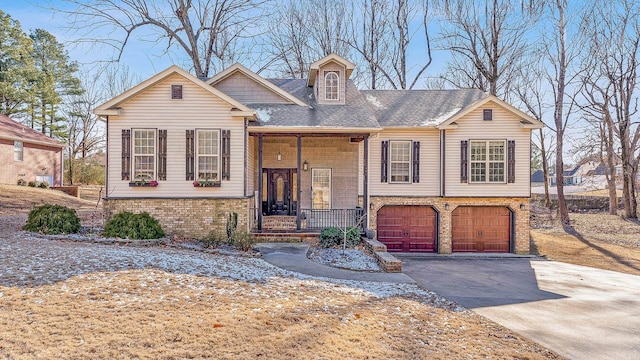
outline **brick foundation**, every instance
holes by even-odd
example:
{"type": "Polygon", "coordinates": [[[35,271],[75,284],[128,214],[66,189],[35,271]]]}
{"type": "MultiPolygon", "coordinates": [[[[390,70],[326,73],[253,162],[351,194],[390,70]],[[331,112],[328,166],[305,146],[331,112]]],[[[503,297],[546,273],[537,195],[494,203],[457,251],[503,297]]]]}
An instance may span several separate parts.
{"type": "Polygon", "coordinates": [[[229,214],[234,212],[238,214],[238,230],[248,231],[248,215],[253,202],[252,198],[244,199],[104,199],[104,207],[105,217],[107,221],[117,213],[125,211],[136,213],[147,212],[159,221],[163,229],[167,234],[199,239],[207,237],[211,232],[220,231],[225,231],[229,214]]]}
{"type": "Polygon", "coordinates": [[[393,197],[371,196],[370,201],[372,208],[369,219],[369,228],[375,231],[377,227],[377,213],[380,208],[385,205],[430,205],[437,211],[439,220],[438,237],[438,253],[444,254],[448,254],[452,253],[451,234],[451,213],[459,206],[504,206],[510,209],[513,213],[515,226],[513,247],[516,254],[529,254],[530,250],[529,198],[459,198],[447,197],[443,198],[439,197],[393,197]],[[519,208],[524,203],[524,209],[519,208]]]}

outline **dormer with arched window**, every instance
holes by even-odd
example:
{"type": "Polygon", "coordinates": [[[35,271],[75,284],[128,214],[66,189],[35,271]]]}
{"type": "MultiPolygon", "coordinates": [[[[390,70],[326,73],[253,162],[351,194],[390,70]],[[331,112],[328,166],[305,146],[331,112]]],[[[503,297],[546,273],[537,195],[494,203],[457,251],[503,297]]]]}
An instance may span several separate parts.
{"type": "Polygon", "coordinates": [[[314,88],[314,94],[318,103],[330,105],[340,105],[345,104],[346,96],[347,81],[354,68],[354,64],[343,58],[335,54],[331,54],[311,64],[308,81],[307,85],[314,88]]]}

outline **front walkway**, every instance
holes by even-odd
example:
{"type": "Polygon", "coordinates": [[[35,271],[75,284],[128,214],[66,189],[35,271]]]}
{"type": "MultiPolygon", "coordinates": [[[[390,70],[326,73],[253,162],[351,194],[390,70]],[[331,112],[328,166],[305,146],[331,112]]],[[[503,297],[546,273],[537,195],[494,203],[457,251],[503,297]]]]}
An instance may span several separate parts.
{"type": "Polygon", "coordinates": [[[418,258],[402,257],[405,272],[421,286],[460,304],[566,357],[573,359],[640,359],[640,276],[632,275],[553,261],[522,259],[494,259],[418,258]]]}
{"type": "Polygon", "coordinates": [[[347,280],[375,282],[410,283],[415,283],[415,281],[405,274],[400,273],[366,272],[345,270],[322,265],[309,260],[306,255],[309,248],[309,243],[259,243],[253,247],[263,254],[263,259],[275,266],[291,271],[313,276],[347,280]]]}

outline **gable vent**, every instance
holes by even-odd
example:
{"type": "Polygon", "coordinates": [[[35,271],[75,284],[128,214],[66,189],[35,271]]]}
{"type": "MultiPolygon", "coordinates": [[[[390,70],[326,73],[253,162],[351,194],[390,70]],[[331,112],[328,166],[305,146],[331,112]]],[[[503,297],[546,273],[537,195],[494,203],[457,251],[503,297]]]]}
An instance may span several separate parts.
{"type": "Polygon", "coordinates": [[[492,109],[484,109],[483,112],[483,120],[486,121],[490,121],[494,118],[493,117],[492,109]]]}
{"type": "Polygon", "coordinates": [[[174,99],[181,99],[183,98],[182,85],[171,85],[171,98],[174,99]]]}

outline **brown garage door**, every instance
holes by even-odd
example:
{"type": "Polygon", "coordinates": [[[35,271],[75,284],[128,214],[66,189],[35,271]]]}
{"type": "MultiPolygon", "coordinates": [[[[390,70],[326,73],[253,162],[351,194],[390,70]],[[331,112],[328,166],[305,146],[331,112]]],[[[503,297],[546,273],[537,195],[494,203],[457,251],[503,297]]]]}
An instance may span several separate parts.
{"type": "Polygon", "coordinates": [[[510,252],[511,224],[511,213],[506,207],[458,207],[453,211],[452,218],[452,252],[510,252]]]}
{"type": "Polygon", "coordinates": [[[386,245],[389,252],[435,252],[436,246],[436,213],[431,206],[383,206],[377,213],[377,230],[378,240],[386,245]]]}

